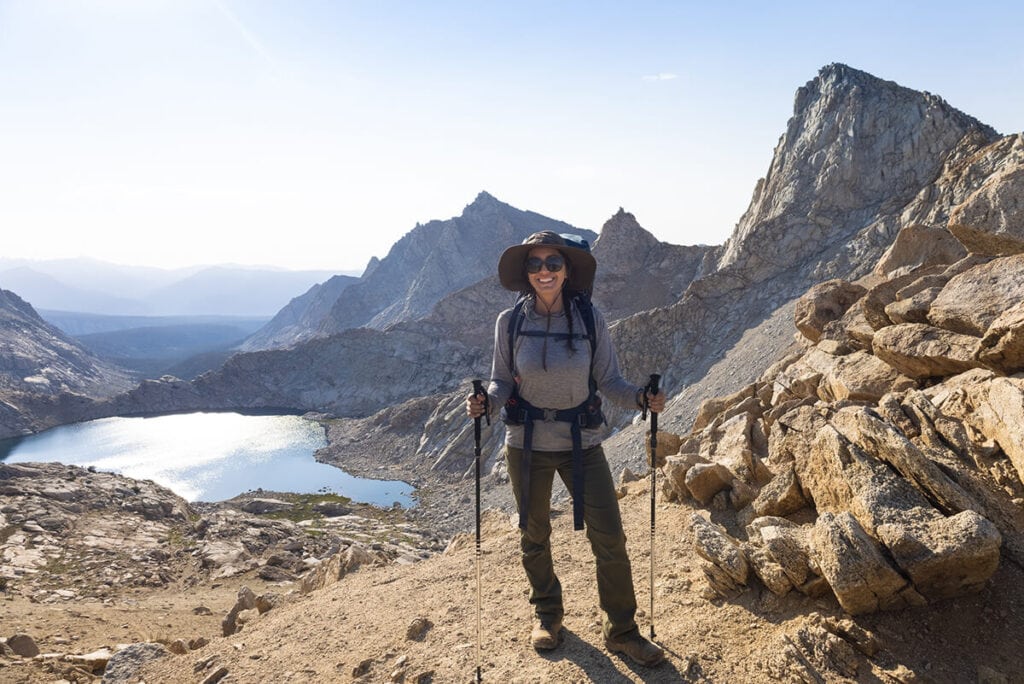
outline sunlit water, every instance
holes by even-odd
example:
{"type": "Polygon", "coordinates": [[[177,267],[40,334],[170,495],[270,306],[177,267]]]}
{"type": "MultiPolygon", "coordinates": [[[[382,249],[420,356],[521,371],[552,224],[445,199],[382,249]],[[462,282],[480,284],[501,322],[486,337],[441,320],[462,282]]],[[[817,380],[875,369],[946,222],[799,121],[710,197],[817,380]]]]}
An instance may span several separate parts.
{"type": "Polygon", "coordinates": [[[331,492],[380,506],[411,505],[413,488],[404,482],[372,480],[354,477],[335,467],[314,461],[314,452],[327,444],[322,426],[297,416],[226,413],[194,413],[144,418],[109,418],[59,427],[25,438],[0,442],[0,461],[14,462],[43,461],[88,466],[142,480],[150,479],[190,501],[221,501],[255,489],[300,493],[331,492]]]}

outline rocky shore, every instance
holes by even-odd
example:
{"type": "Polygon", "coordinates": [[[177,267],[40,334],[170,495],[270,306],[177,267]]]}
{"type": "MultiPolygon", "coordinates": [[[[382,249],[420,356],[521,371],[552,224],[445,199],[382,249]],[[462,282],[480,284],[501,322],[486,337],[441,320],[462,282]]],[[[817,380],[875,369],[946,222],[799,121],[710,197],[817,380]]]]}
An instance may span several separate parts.
{"type": "Polygon", "coordinates": [[[337,496],[255,492],[221,503],[189,503],[161,486],[108,473],[55,463],[0,464],[0,602],[5,616],[0,641],[0,680],[25,681],[92,681],[103,673],[121,643],[155,641],[176,652],[198,649],[219,635],[235,633],[250,609],[262,613],[295,596],[326,586],[359,567],[414,563],[444,550],[448,540],[407,521],[403,511],[356,504],[337,496]],[[96,644],[97,626],[109,624],[111,615],[125,620],[96,644]],[[160,604],[159,618],[151,611],[154,600],[160,604]],[[76,646],[89,643],[88,653],[76,646]]]}

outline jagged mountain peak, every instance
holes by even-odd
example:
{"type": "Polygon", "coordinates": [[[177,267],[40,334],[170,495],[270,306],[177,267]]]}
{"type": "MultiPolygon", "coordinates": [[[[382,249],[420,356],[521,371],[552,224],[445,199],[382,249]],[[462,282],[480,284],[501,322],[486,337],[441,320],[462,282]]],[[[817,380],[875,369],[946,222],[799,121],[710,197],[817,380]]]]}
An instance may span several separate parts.
{"type": "Polygon", "coordinates": [[[900,87],[895,82],[882,79],[862,70],[855,68],[843,63],[835,62],[822,67],[814,80],[818,81],[824,84],[828,84],[832,87],[837,87],[842,84],[855,85],[869,85],[886,84],[891,86],[900,87]]]}
{"type": "Polygon", "coordinates": [[[504,204],[486,190],[481,190],[473,201],[469,206],[476,205],[495,204],[493,203],[504,204]]]}
{"type": "Polygon", "coordinates": [[[656,237],[641,226],[633,214],[620,208],[602,227],[598,241],[594,246],[595,252],[613,254],[624,256],[632,255],[641,257],[655,247],[660,244],[656,237]]]}
{"type": "Polygon", "coordinates": [[[890,80],[883,79],[866,72],[841,63],[832,63],[821,68],[816,77],[797,90],[794,107],[794,117],[800,117],[817,99],[834,97],[838,93],[851,98],[847,105],[851,104],[859,98],[869,100],[885,93],[919,102],[929,108],[934,107],[947,111],[950,115],[995,134],[995,130],[951,105],[944,98],[926,91],[919,91],[890,80]]]}
{"type": "Polygon", "coordinates": [[[841,64],[832,64],[823,68],[813,80],[797,90],[793,114],[776,148],[768,173],[757,185],[749,207],[724,248],[718,267],[740,266],[751,281],[760,282],[778,272],[791,269],[849,242],[858,232],[888,216],[896,214],[941,173],[943,162],[967,135],[978,135],[989,141],[999,138],[995,130],[954,108],[939,97],[907,88],[841,64]]]}
{"type": "Polygon", "coordinates": [[[509,245],[519,243],[529,234],[543,230],[584,234],[589,239],[593,239],[593,233],[530,211],[521,210],[498,200],[483,190],[460,216],[419,225],[394,244],[386,257],[364,275],[360,282],[347,289],[318,328],[316,334],[330,334],[353,327],[368,326],[382,329],[397,322],[426,315],[443,296],[493,274],[501,251],[509,245]]]}
{"type": "Polygon", "coordinates": [[[465,217],[489,215],[515,209],[510,205],[501,201],[486,191],[481,191],[472,202],[465,207],[461,216],[465,217]]]}

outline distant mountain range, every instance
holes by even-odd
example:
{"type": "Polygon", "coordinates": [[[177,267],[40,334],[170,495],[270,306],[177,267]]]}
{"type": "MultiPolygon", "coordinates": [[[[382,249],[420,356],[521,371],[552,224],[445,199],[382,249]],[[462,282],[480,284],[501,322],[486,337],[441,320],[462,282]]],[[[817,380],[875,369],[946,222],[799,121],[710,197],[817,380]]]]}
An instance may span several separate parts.
{"type": "Polygon", "coordinates": [[[156,378],[168,374],[187,379],[220,366],[241,342],[267,323],[266,317],[211,316],[111,316],[41,310],[41,317],[78,341],[93,353],[143,377],[156,378]]]}
{"type": "Polygon", "coordinates": [[[15,292],[37,309],[124,316],[187,316],[205,315],[259,317],[271,318],[294,297],[335,276],[337,272],[320,270],[292,271],[270,268],[222,265],[176,269],[163,269],[117,265],[90,259],[70,259],[34,261],[0,258],[0,288],[15,292]]]}

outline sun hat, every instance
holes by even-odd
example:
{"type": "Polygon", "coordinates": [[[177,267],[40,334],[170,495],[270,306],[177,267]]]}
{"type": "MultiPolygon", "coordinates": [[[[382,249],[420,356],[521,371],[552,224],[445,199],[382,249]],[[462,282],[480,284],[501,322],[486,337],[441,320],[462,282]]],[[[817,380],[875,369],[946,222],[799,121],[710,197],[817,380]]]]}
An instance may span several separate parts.
{"type": "Polygon", "coordinates": [[[542,231],[530,235],[520,244],[509,247],[501,255],[498,266],[498,273],[501,284],[506,289],[519,292],[531,290],[524,264],[531,248],[544,245],[555,247],[563,254],[569,265],[568,288],[582,292],[591,292],[597,264],[590,251],[589,244],[583,237],[573,234],[559,234],[552,231],[542,231]]]}

